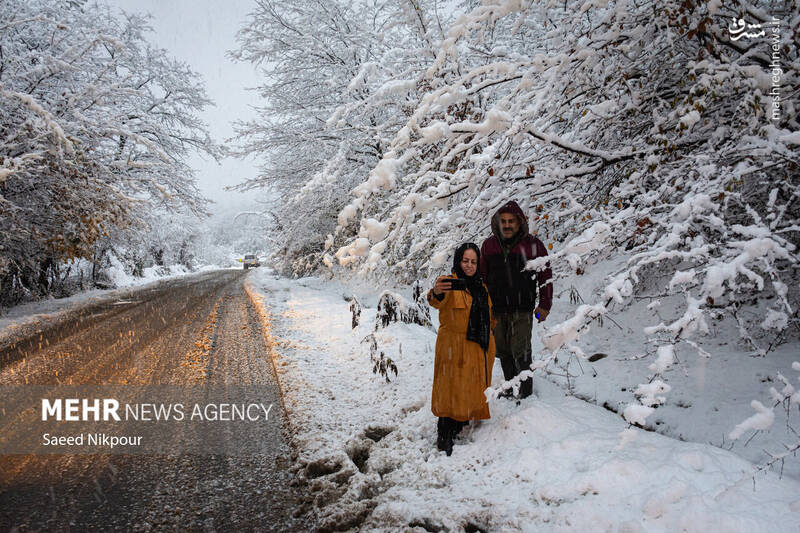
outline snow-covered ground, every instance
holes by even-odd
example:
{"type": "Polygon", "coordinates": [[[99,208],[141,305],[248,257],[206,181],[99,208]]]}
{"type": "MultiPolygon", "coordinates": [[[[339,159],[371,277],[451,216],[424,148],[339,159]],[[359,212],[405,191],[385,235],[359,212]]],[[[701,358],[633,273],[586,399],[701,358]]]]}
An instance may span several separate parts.
{"type": "MultiPolygon", "coordinates": [[[[728,436],[737,424],[754,414],[751,402],[757,400],[770,407],[774,404],[769,392],[770,386],[780,391],[785,388],[778,376],[784,376],[798,388],[800,373],[792,368],[793,362],[800,361],[800,344],[796,341],[778,345],[765,357],[752,356],[752,349],[742,342],[736,325],[724,317],[714,317],[708,314],[709,334],[691,336],[698,348],[682,343],[676,344],[675,352],[676,362],[663,378],[672,389],[665,394],[666,402],[647,418],[646,427],[681,440],[713,444],[730,450],[752,462],[762,464],[770,459],[766,452],[776,454],[785,451],[784,445],[797,444],[799,437],[793,430],[800,430],[800,412],[794,405],[790,421],[794,427],[787,425],[787,418],[780,406],[774,409],[775,421],[767,431],[747,431],[734,443],[728,436]]],[[[601,353],[608,355],[594,364],[572,357],[569,362],[570,382],[561,376],[551,376],[552,380],[579,397],[619,413],[628,405],[637,401],[634,392],[639,384],[647,383],[653,373],[650,367],[656,359],[656,350],[643,332],[646,327],[675,320],[685,304],[683,295],[655,299],[643,298],[639,303],[609,315],[601,327],[596,325],[582,335],[580,345],[586,355],[601,353]]],[[[603,286],[601,273],[614,271],[609,261],[592,266],[583,276],[573,276],[568,280],[583,300],[591,302],[593,293],[603,286]]],[[[570,317],[578,304],[569,302],[569,286],[559,279],[552,313],[545,324],[552,326],[570,317]]],[[[774,470],[784,475],[800,480],[800,457],[791,457],[783,465],[776,463],[774,470]]],[[[534,353],[542,353],[543,347],[538,336],[534,335],[534,353]]],[[[653,281],[651,293],[659,294],[659,283],[653,281]]]]}
{"type": "MultiPolygon", "coordinates": [[[[517,404],[504,399],[490,401],[491,419],[464,430],[450,458],[435,449],[435,419],[429,410],[437,319],[433,310],[433,328],[399,323],[374,331],[378,290],[363,284],[350,286],[313,277],[289,281],[262,267],[250,275],[248,282],[261,296],[271,328],[274,357],[300,456],[297,471],[300,482],[304,483],[324,527],[395,531],[404,527],[419,531],[797,531],[800,524],[800,488],[796,466],[787,464],[782,478],[776,471],[754,473],[755,464],[743,457],[765,458],[760,449],[778,445],[784,436],[777,427],[751,448],[739,444],[731,451],[714,446],[750,413],[751,399],[767,399],[765,367],[740,358],[735,350],[707,358],[685,357],[670,378],[674,392],[649,420],[655,428],[679,439],[631,427],[618,415],[590,401],[616,408],[633,400],[629,387],[646,379],[648,360],[626,361],[636,350],[642,316],[631,316],[621,323],[622,332],[607,324],[584,342],[609,355],[593,365],[582,361],[584,373],[573,385],[589,402],[564,394],[564,385],[539,377],[535,379],[536,396],[517,404]],[[379,349],[397,365],[398,375],[389,382],[374,373],[366,337],[374,332],[379,349]],[[355,294],[364,306],[359,326],[352,330],[349,304],[344,297],[355,294]],[[762,376],[747,373],[758,367],[762,376]]],[[[795,347],[772,354],[775,369],[793,375],[783,367],[797,351],[795,347]]],[[[556,301],[550,322],[556,323],[570,301],[564,293],[556,301]]],[[[503,382],[498,362],[494,368],[493,386],[503,382]]]]}

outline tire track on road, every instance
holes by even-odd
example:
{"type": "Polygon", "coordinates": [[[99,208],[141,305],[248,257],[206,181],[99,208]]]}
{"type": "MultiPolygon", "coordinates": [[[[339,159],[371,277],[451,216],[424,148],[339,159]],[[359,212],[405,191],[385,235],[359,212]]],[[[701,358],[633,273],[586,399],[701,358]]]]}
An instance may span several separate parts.
{"type": "Polygon", "coordinates": [[[207,347],[207,375],[198,381],[206,386],[262,385],[271,392],[275,422],[263,436],[263,453],[243,456],[183,454],[175,456],[149,455],[0,456],[0,522],[21,531],[122,530],[174,529],[178,530],[249,529],[284,531],[305,530],[307,522],[291,516],[298,503],[289,487],[285,459],[291,451],[283,437],[285,431],[278,386],[271,372],[260,321],[242,287],[243,275],[239,272],[224,271],[138,294],[135,306],[95,308],[91,320],[78,317],[75,324],[59,327],[48,346],[44,332],[42,349],[0,369],[0,385],[28,381],[52,386],[70,380],[74,383],[129,383],[133,392],[152,383],[191,384],[193,368],[180,364],[196,341],[207,347]]]}

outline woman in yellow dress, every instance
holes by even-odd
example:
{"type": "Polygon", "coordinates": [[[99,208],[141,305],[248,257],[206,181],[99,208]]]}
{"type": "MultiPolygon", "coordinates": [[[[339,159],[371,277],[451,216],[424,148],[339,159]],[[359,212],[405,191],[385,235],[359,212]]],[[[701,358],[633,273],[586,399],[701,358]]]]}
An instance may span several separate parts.
{"type": "Polygon", "coordinates": [[[491,384],[491,372],[495,355],[495,345],[492,330],[493,323],[490,297],[478,271],[480,252],[475,243],[464,243],[455,250],[452,275],[439,277],[427,296],[429,304],[438,310],[440,326],[437,334],[431,408],[434,415],[438,417],[438,430],[437,447],[451,456],[454,438],[469,421],[490,418],[489,407],[483,391],[491,384]]]}

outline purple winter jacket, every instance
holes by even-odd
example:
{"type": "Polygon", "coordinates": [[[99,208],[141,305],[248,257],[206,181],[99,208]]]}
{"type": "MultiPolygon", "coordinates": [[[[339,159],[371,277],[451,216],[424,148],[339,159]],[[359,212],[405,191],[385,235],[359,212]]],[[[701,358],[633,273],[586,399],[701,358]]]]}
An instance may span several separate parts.
{"type": "Polygon", "coordinates": [[[480,264],[480,272],[489,290],[495,312],[533,311],[537,306],[549,311],[552,305],[553,288],[552,283],[552,272],[548,262],[545,269],[536,272],[523,270],[527,261],[548,255],[545,247],[541,240],[530,234],[527,219],[517,203],[512,200],[499,209],[492,218],[491,224],[493,235],[484,241],[481,247],[480,264]],[[521,223],[516,237],[504,245],[500,230],[499,218],[502,213],[510,213],[516,215],[521,223]]]}

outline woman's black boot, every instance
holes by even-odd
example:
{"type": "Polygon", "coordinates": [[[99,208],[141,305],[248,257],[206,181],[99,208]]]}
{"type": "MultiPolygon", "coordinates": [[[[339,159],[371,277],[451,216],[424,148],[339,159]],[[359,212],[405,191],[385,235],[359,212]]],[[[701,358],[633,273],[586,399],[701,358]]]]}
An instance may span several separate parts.
{"type": "Polygon", "coordinates": [[[447,456],[451,456],[453,449],[453,438],[451,434],[446,440],[444,450],[447,456]]]}
{"type": "Polygon", "coordinates": [[[446,451],[447,449],[447,440],[444,435],[439,435],[437,438],[437,447],[439,450],[446,451]]]}
{"type": "Polygon", "coordinates": [[[453,440],[452,431],[447,430],[444,435],[439,436],[437,440],[437,448],[440,450],[445,451],[447,456],[451,456],[453,449],[453,440]]]}
{"type": "Polygon", "coordinates": [[[448,457],[452,454],[454,433],[449,423],[450,420],[445,417],[439,417],[437,424],[437,448],[440,450],[445,451],[448,457]]]}

